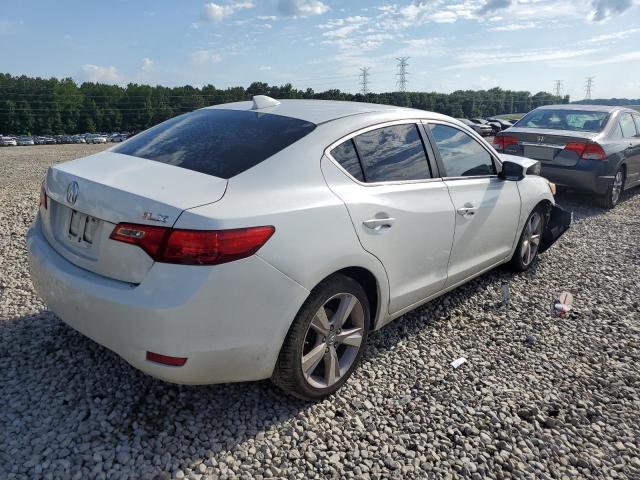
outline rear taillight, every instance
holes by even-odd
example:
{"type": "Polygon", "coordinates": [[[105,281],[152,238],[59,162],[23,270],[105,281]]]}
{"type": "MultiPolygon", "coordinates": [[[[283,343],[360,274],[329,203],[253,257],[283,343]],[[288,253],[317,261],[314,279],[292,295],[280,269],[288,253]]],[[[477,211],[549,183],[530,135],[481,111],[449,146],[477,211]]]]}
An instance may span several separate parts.
{"type": "Polygon", "coordinates": [[[572,142],[565,145],[564,150],[568,151],[572,151],[576,153],[580,159],[594,160],[606,160],[606,154],[600,145],[594,143],[572,142]]]}
{"type": "Polygon", "coordinates": [[[225,263],[251,256],[261,248],[273,234],[276,229],[272,226],[265,226],[223,230],[186,230],[135,224],[121,223],[116,226],[111,234],[110,239],[139,246],[152,258],[159,262],[190,265],[213,265],[225,263]]]}
{"type": "Polygon", "coordinates": [[[45,210],[48,209],[48,201],[44,181],[41,185],[40,194],[40,200],[39,205],[40,207],[44,207],[45,210]]]}
{"type": "Polygon", "coordinates": [[[507,135],[497,135],[494,139],[493,145],[496,150],[505,150],[508,146],[513,145],[518,145],[518,140],[516,137],[507,135]]]}

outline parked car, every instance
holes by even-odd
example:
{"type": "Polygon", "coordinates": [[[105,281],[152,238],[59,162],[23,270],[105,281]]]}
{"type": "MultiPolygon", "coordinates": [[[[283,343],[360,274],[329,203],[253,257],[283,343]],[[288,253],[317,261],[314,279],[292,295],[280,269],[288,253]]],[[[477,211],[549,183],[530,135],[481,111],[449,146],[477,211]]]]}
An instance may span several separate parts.
{"type": "Polygon", "coordinates": [[[622,191],[640,184],[640,112],[622,107],[577,105],[544,106],[531,111],[514,126],[501,133],[494,141],[495,149],[509,154],[523,156],[539,160],[542,164],[542,175],[561,186],[597,195],[598,202],[605,208],[613,208],[618,202],[622,191]]]}
{"type": "Polygon", "coordinates": [[[17,140],[17,145],[22,146],[28,146],[33,145],[35,144],[33,138],[24,136],[23,137],[19,137],[17,140]]]}
{"type": "Polygon", "coordinates": [[[479,124],[468,119],[458,118],[458,120],[474,130],[475,131],[482,136],[490,136],[493,130],[491,126],[483,124],[479,124]]]}
{"type": "Polygon", "coordinates": [[[17,146],[17,142],[15,138],[13,137],[8,136],[4,137],[0,137],[0,146],[17,146]]]}
{"type": "Polygon", "coordinates": [[[127,136],[123,134],[114,134],[109,137],[109,142],[118,143],[125,141],[127,138],[127,136]]]}
{"type": "Polygon", "coordinates": [[[347,380],[361,358],[369,332],[502,263],[522,272],[569,227],[570,215],[555,205],[549,181],[536,175],[538,161],[499,154],[467,125],[440,114],[376,104],[304,100],[275,100],[258,95],[254,100],[205,108],[170,119],[109,150],[81,159],[51,166],[43,184],[39,212],[27,238],[32,277],[40,295],[61,319],[149,374],[176,383],[199,384],[270,379],[281,388],[301,398],[318,399],[334,392],[347,380]]]}
{"type": "Polygon", "coordinates": [[[93,135],[88,143],[98,144],[102,144],[107,143],[107,139],[106,135],[93,135]]]}
{"type": "Polygon", "coordinates": [[[513,123],[509,121],[500,118],[490,117],[492,118],[487,118],[487,120],[490,124],[494,124],[499,127],[500,131],[505,130],[510,127],[513,126],[513,123]]]}
{"type": "Polygon", "coordinates": [[[87,143],[84,137],[79,135],[77,135],[72,137],[73,142],[72,143],[78,144],[82,144],[87,143]]]}
{"type": "Polygon", "coordinates": [[[472,118],[471,121],[477,124],[482,125],[487,125],[491,128],[491,132],[490,135],[494,135],[498,133],[501,129],[500,126],[486,120],[482,118],[472,118]]]}

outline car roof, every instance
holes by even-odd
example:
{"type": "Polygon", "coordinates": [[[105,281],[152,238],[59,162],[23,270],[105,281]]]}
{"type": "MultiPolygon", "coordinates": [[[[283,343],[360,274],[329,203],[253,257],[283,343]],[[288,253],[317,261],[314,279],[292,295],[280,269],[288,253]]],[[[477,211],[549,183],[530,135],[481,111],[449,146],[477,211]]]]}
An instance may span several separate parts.
{"type": "MultiPolygon", "coordinates": [[[[221,109],[244,110],[280,115],[308,121],[317,125],[348,116],[371,113],[391,113],[396,112],[400,116],[409,116],[425,117],[425,111],[397,106],[359,102],[322,100],[285,99],[279,100],[280,104],[260,109],[253,109],[253,102],[249,101],[222,104],[204,108],[206,109],[221,109]]],[[[440,114],[430,113],[428,117],[439,118],[440,114]]]]}
{"type": "Polygon", "coordinates": [[[600,105],[580,104],[562,104],[558,105],[550,105],[539,107],[538,109],[575,110],[585,111],[604,112],[610,113],[616,111],[621,110],[625,110],[634,111],[630,109],[623,106],[600,105]]]}

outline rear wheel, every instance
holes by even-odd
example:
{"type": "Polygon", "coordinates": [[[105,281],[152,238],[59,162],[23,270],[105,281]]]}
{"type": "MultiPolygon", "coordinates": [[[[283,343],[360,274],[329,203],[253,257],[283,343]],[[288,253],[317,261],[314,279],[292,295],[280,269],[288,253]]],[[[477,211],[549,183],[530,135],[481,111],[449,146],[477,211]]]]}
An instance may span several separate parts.
{"type": "Polygon", "coordinates": [[[283,345],[272,378],[273,383],[288,393],[306,400],[319,400],[337,391],[347,380],[359,362],[364,350],[369,330],[370,316],[367,297],[362,287],[354,279],[338,274],[330,277],[322,282],[314,289],[296,317],[283,345]]]}
{"type": "Polygon", "coordinates": [[[625,177],[623,168],[621,166],[616,173],[613,180],[606,193],[599,198],[599,202],[601,206],[605,208],[610,209],[614,208],[618,203],[623,190],[624,190],[624,185],[625,177]]]}
{"type": "Polygon", "coordinates": [[[528,270],[533,263],[538,253],[544,227],[545,219],[542,208],[538,207],[531,213],[526,222],[524,228],[517,246],[509,265],[515,271],[522,272],[528,270]]]}

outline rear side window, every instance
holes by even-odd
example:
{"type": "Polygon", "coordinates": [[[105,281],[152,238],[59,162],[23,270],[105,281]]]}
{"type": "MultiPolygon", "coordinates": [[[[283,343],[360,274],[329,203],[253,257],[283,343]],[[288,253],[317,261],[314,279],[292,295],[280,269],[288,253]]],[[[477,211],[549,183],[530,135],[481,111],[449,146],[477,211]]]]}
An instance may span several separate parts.
{"type": "Polygon", "coordinates": [[[636,127],[634,121],[630,113],[624,113],[620,119],[620,126],[622,131],[623,137],[628,138],[634,138],[637,134],[636,127]]]}
{"type": "Polygon", "coordinates": [[[315,124],[298,119],[278,115],[244,111],[217,109],[204,109],[175,117],[133,137],[111,151],[130,155],[181,167],[222,178],[227,179],[244,172],[299,140],[315,129],[315,124]]]}
{"type": "Polygon", "coordinates": [[[380,128],[356,136],[354,140],[361,160],[365,178],[367,182],[382,182],[427,179],[431,178],[427,157],[417,126],[413,124],[404,124],[380,128]]]}
{"type": "Polygon", "coordinates": [[[362,182],[365,181],[359,158],[352,139],[351,139],[336,147],[330,152],[333,158],[352,176],[362,182]]]}
{"type": "Polygon", "coordinates": [[[477,176],[493,175],[496,173],[492,158],[488,151],[484,148],[473,138],[466,133],[456,128],[438,124],[431,124],[430,128],[440,154],[446,177],[454,177],[477,176]]]}

